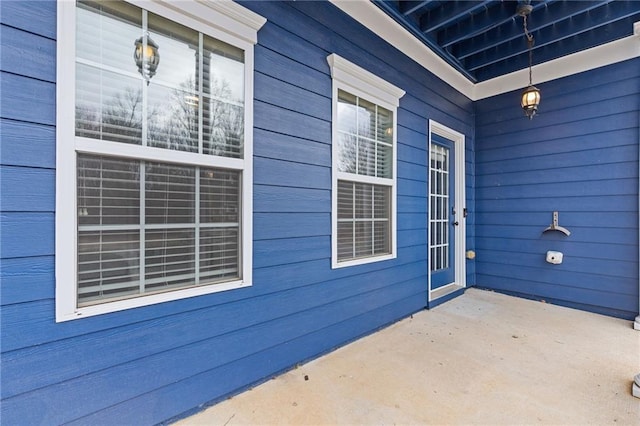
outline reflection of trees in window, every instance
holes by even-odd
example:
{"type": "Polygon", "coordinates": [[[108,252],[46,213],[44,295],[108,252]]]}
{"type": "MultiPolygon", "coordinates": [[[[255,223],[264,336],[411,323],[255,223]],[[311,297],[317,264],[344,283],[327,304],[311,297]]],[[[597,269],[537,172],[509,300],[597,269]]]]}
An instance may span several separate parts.
{"type": "Polygon", "coordinates": [[[340,171],[364,175],[375,175],[376,143],[376,135],[375,131],[377,106],[361,98],[339,89],[338,101],[339,153],[338,166],[340,171]]]}
{"type": "MultiPolygon", "coordinates": [[[[147,146],[183,151],[197,152],[199,131],[199,104],[201,100],[196,91],[194,78],[190,77],[177,88],[168,90],[158,86],[151,86],[155,93],[163,94],[156,103],[149,101],[147,116],[147,146]]],[[[91,103],[78,103],[76,110],[76,134],[80,136],[126,143],[141,144],[143,129],[143,93],[141,88],[126,87],[103,103],[102,108],[91,103]]],[[[244,129],[244,109],[240,101],[230,101],[232,94],[229,83],[225,80],[211,78],[211,97],[205,95],[203,105],[203,153],[238,158],[242,157],[244,129]]]]}
{"type": "Polygon", "coordinates": [[[142,93],[140,89],[126,88],[124,92],[119,93],[114,96],[112,102],[106,105],[102,113],[103,133],[110,135],[110,139],[120,142],[129,143],[134,143],[141,140],[142,136],[142,93]]]}
{"type": "Polygon", "coordinates": [[[234,101],[239,105],[234,105],[233,101],[229,101],[232,97],[232,93],[229,82],[224,79],[220,81],[214,77],[208,80],[210,81],[211,98],[209,102],[205,102],[204,121],[205,144],[203,153],[215,155],[238,158],[242,157],[242,149],[244,133],[244,108],[239,106],[241,101],[234,101]]]}
{"type": "Polygon", "coordinates": [[[85,137],[111,140],[117,142],[139,144],[142,138],[142,90],[129,87],[116,94],[101,108],[90,103],[78,104],[76,108],[76,135],[85,137]]]}
{"type": "Polygon", "coordinates": [[[357,155],[357,137],[352,134],[345,133],[339,135],[339,146],[340,154],[338,158],[338,167],[339,171],[351,173],[356,173],[357,155]]]}
{"type": "Polygon", "coordinates": [[[390,178],[392,173],[391,166],[392,146],[393,140],[392,125],[393,121],[392,114],[389,110],[343,91],[339,91],[338,106],[338,144],[339,154],[337,164],[340,171],[362,175],[390,178]]]}
{"type": "Polygon", "coordinates": [[[195,84],[193,77],[189,77],[177,88],[166,92],[165,96],[157,103],[149,103],[156,113],[148,117],[148,146],[163,148],[182,151],[197,152],[198,146],[199,123],[198,118],[198,99],[194,90],[195,84]]]}

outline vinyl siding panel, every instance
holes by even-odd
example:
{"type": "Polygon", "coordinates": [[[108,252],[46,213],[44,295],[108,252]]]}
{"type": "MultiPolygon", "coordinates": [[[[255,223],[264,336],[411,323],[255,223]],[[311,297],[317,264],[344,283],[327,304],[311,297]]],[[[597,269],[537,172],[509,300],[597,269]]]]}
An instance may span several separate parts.
{"type": "Polygon", "coordinates": [[[640,74],[640,59],[635,59],[538,85],[542,92],[541,112],[530,121],[518,116],[517,93],[505,94],[477,102],[476,203],[477,284],[483,287],[625,318],[633,318],[638,312],[638,169],[640,74]],[[571,231],[571,235],[541,232],[552,222],[552,211],[559,211],[559,223],[571,231]],[[546,264],[545,254],[548,249],[564,252],[563,265],[546,264]]]}
{"type": "Polygon", "coordinates": [[[428,119],[434,119],[467,135],[469,222],[473,216],[474,107],[471,102],[326,2],[247,2],[242,4],[269,19],[259,33],[255,50],[254,95],[254,266],[252,287],[186,299],[55,324],[55,72],[56,2],[37,2],[0,2],[2,26],[1,174],[2,288],[0,320],[2,335],[1,391],[3,424],[77,423],[84,424],[152,424],[165,421],[222,399],[424,308],[427,304],[426,167],[428,119]],[[394,260],[331,270],[331,81],[326,56],[334,52],[407,91],[398,109],[398,256],[394,260]],[[34,54],[34,62],[26,64],[20,58],[34,54]]]}

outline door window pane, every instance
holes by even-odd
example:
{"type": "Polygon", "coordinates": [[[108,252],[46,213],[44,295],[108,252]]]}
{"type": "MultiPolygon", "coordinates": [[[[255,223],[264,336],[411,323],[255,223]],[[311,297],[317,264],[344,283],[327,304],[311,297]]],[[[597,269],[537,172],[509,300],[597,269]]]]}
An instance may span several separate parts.
{"type": "Polygon", "coordinates": [[[450,157],[448,149],[438,144],[431,144],[430,153],[430,202],[431,210],[430,227],[431,239],[430,243],[431,249],[431,271],[436,271],[449,268],[449,247],[450,243],[449,228],[450,216],[449,187],[449,165],[450,157]]]}

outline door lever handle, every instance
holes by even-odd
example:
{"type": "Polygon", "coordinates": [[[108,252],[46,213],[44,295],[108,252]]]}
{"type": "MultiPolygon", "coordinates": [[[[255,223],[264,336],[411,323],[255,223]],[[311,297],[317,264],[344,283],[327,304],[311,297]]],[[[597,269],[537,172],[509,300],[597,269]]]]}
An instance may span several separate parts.
{"type": "Polygon", "coordinates": [[[458,226],[459,224],[459,222],[457,221],[455,221],[451,224],[454,226],[458,226]]]}

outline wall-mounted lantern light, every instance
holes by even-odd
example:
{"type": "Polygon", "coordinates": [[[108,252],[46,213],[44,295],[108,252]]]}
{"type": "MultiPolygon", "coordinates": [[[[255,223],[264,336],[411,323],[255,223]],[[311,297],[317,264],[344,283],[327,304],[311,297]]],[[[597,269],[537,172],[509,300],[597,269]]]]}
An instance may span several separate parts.
{"type": "Polygon", "coordinates": [[[149,83],[151,78],[155,75],[159,62],[160,58],[158,50],[159,46],[146,34],[135,41],[134,59],[140,73],[147,82],[147,86],[149,83]]]}

